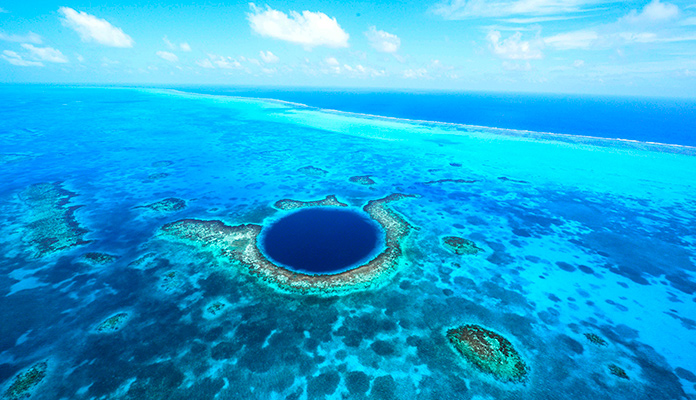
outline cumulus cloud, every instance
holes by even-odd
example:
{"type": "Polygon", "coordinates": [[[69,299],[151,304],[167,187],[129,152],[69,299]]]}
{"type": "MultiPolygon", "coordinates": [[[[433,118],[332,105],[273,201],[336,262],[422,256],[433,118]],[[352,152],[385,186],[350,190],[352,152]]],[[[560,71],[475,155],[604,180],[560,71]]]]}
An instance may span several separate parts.
{"type": "Polygon", "coordinates": [[[264,52],[265,51],[260,51],[260,56],[262,60],[266,63],[275,63],[279,61],[279,58],[271,52],[270,51],[264,52]]]}
{"type": "Polygon", "coordinates": [[[115,27],[105,20],[89,14],[66,7],[60,7],[58,11],[63,16],[62,21],[64,25],[72,29],[78,33],[82,41],[87,42],[95,42],[106,46],[126,48],[132,47],[134,43],[133,39],[119,28],[115,27]]]}
{"type": "Polygon", "coordinates": [[[427,69],[423,68],[419,68],[417,69],[408,69],[403,71],[403,77],[409,79],[423,78],[427,78],[428,77],[428,73],[427,69]]]}
{"type": "Polygon", "coordinates": [[[620,22],[626,22],[632,24],[638,24],[640,25],[667,22],[676,19],[680,14],[678,6],[670,3],[661,3],[660,0],[654,0],[647,4],[639,13],[637,10],[633,10],[627,15],[620,20],[620,22]]]}
{"type": "Polygon", "coordinates": [[[25,67],[29,66],[42,67],[45,65],[42,63],[37,61],[25,60],[22,56],[15,52],[8,50],[4,50],[1,57],[11,64],[17,66],[21,66],[25,67]]]}
{"type": "Polygon", "coordinates": [[[338,60],[336,58],[332,57],[327,57],[324,61],[327,65],[334,66],[339,66],[340,64],[338,60]]]}
{"type": "Polygon", "coordinates": [[[0,40],[4,41],[13,42],[25,43],[42,44],[42,38],[38,34],[31,32],[25,35],[7,34],[0,32],[0,40]]]}
{"type": "Polygon", "coordinates": [[[544,43],[548,46],[561,50],[576,49],[588,49],[593,43],[599,39],[599,36],[597,32],[588,30],[579,30],[556,35],[550,37],[544,38],[544,43]]]}
{"type": "Polygon", "coordinates": [[[490,31],[487,36],[491,48],[494,54],[502,58],[508,59],[519,60],[539,59],[543,57],[540,47],[537,42],[523,41],[522,38],[522,34],[518,32],[501,41],[502,37],[500,31],[490,31]]]}
{"type": "MultiPolygon", "coordinates": [[[[235,60],[231,57],[219,56],[221,55],[208,54],[209,60],[211,64],[219,68],[224,69],[240,69],[243,67],[239,61],[235,60]]],[[[202,64],[197,64],[200,65],[202,64]]]]}
{"type": "Polygon", "coordinates": [[[156,54],[159,57],[167,61],[172,62],[178,62],[178,57],[174,54],[170,52],[162,51],[157,51],[156,54]]]}
{"type": "Polygon", "coordinates": [[[21,45],[21,46],[29,51],[33,58],[44,61],[55,63],[67,63],[68,59],[60,51],[50,47],[36,47],[30,44],[25,43],[21,45]]]}
{"type": "Polygon", "coordinates": [[[317,46],[337,47],[348,47],[349,36],[340,26],[336,20],[320,12],[303,11],[301,14],[292,10],[289,15],[271,8],[261,9],[250,3],[251,11],[247,16],[252,30],[262,36],[290,42],[310,48],[317,46]]]}
{"type": "Polygon", "coordinates": [[[395,35],[381,30],[377,30],[375,26],[371,26],[365,34],[366,35],[371,46],[378,51],[388,53],[393,53],[397,52],[400,46],[401,42],[400,38],[395,35]]]}
{"type": "Polygon", "coordinates": [[[183,51],[188,52],[192,50],[190,46],[187,42],[183,42],[178,45],[178,46],[169,40],[166,34],[163,38],[164,43],[166,44],[168,48],[172,50],[176,50],[178,49],[183,51]]]}
{"type": "Polygon", "coordinates": [[[200,66],[201,67],[209,69],[213,69],[215,68],[210,59],[204,59],[196,61],[196,64],[200,66]]]}
{"type": "Polygon", "coordinates": [[[464,19],[486,17],[496,18],[517,15],[544,16],[573,13],[585,11],[589,9],[594,5],[603,1],[599,0],[444,0],[433,7],[432,11],[437,14],[447,19],[464,19]]]}

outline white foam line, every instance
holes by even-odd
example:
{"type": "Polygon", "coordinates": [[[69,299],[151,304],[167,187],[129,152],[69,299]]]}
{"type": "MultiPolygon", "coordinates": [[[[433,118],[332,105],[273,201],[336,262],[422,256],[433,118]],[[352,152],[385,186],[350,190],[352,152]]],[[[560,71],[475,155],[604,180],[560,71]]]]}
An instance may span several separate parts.
{"type": "Polygon", "coordinates": [[[151,89],[143,88],[146,90],[168,92],[179,94],[194,95],[206,97],[224,97],[242,100],[250,100],[261,101],[284,104],[307,109],[353,117],[360,117],[372,119],[378,119],[397,122],[404,122],[420,124],[431,124],[482,130],[497,131],[504,135],[521,136],[544,136],[559,137],[572,140],[585,139],[602,142],[620,142],[633,145],[647,145],[659,147],[665,147],[670,149],[693,152],[693,154],[680,152],[680,154],[691,155],[696,155],[696,147],[692,146],[648,141],[641,141],[633,139],[617,138],[608,138],[585,135],[578,135],[559,133],[507,128],[492,127],[449,122],[414,119],[384,116],[371,114],[345,111],[311,106],[306,104],[270,98],[238,96],[224,94],[210,94],[190,92],[184,90],[170,89],[151,89]]]}

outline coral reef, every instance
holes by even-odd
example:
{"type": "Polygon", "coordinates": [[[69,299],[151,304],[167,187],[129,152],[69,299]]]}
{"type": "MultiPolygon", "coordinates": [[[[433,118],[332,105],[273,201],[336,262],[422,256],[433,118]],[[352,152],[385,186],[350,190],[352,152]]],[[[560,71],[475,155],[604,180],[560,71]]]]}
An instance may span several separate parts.
{"type": "Polygon", "coordinates": [[[80,227],[74,216],[75,210],[83,206],[77,205],[68,207],[67,204],[76,194],[62,188],[61,183],[38,183],[30,186],[20,194],[20,199],[26,204],[29,209],[26,215],[29,232],[27,240],[35,250],[35,257],[40,257],[68,248],[90,242],[83,239],[84,235],[89,231],[80,227]]]}
{"type": "Polygon", "coordinates": [[[322,177],[326,176],[328,173],[328,171],[309,165],[311,166],[309,166],[302,167],[296,170],[307,175],[322,177]]]}
{"type": "Polygon", "coordinates": [[[371,175],[365,175],[363,176],[354,176],[349,178],[350,183],[351,182],[356,183],[363,185],[371,185],[375,184],[375,181],[369,176],[371,175]]]}
{"type": "Polygon", "coordinates": [[[610,364],[608,367],[611,374],[623,379],[629,380],[629,378],[625,371],[620,367],[614,364],[610,364]]]}
{"type": "Polygon", "coordinates": [[[225,304],[221,302],[217,301],[212,304],[207,308],[207,312],[213,315],[215,315],[225,307],[225,304]]]}
{"type": "Polygon", "coordinates": [[[176,198],[166,198],[166,199],[150,204],[143,206],[138,206],[134,208],[147,208],[156,211],[165,212],[169,212],[178,211],[186,208],[186,201],[182,199],[176,198]]]}
{"type": "Polygon", "coordinates": [[[112,262],[119,257],[112,255],[104,253],[94,252],[88,252],[83,255],[82,258],[87,261],[93,264],[104,265],[112,262]]]}
{"type": "Polygon", "coordinates": [[[607,342],[603,339],[597,335],[593,333],[584,333],[584,335],[588,341],[592,343],[593,344],[600,346],[606,346],[607,342]]]}
{"type": "Polygon", "coordinates": [[[10,400],[17,400],[30,397],[30,390],[41,382],[46,375],[47,366],[47,362],[43,361],[34,365],[24,372],[18,375],[6,391],[3,397],[10,400]]]}
{"type": "Polygon", "coordinates": [[[473,241],[459,237],[455,236],[447,236],[442,238],[442,245],[448,250],[456,254],[461,255],[473,255],[484,250],[478,247],[473,241]]]}
{"type": "Polygon", "coordinates": [[[426,182],[422,182],[422,184],[426,185],[430,185],[438,183],[444,183],[448,182],[455,183],[466,183],[468,184],[477,182],[477,180],[454,179],[453,179],[442,179],[438,180],[435,180],[426,182]]]}
{"type": "Polygon", "coordinates": [[[257,241],[263,226],[252,224],[230,226],[220,221],[185,219],[164,225],[160,230],[160,235],[167,238],[188,242],[203,250],[211,251],[214,255],[230,261],[234,264],[241,266],[252,275],[257,277],[275,288],[288,292],[324,295],[340,293],[372,287],[382,282],[394,272],[402,253],[402,241],[414,229],[406,220],[387,206],[388,203],[415,196],[403,194],[393,194],[384,198],[370,201],[362,209],[383,228],[386,234],[384,250],[374,258],[365,264],[350,270],[331,275],[311,275],[291,271],[273,264],[260,252],[257,241]]]}
{"type": "Polygon", "coordinates": [[[503,382],[520,382],[525,380],[527,372],[525,364],[510,342],[500,335],[477,325],[469,324],[447,331],[447,337],[459,353],[483,371],[491,374],[503,382]]]}
{"type": "Polygon", "coordinates": [[[167,160],[163,160],[159,161],[156,161],[151,164],[152,166],[158,168],[165,167],[169,166],[173,164],[173,161],[167,160]]]}
{"type": "Polygon", "coordinates": [[[99,324],[96,329],[97,332],[113,332],[119,330],[124,324],[127,320],[129,315],[125,312],[121,312],[110,317],[106,319],[99,324]]]}
{"type": "Polygon", "coordinates": [[[281,210],[290,210],[308,207],[329,206],[334,206],[347,207],[348,204],[343,203],[338,200],[335,195],[328,195],[324,200],[309,201],[307,202],[289,199],[284,199],[277,201],[273,206],[281,210]]]}
{"type": "Polygon", "coordinates": [[[152,180],[151,181],[162,179],[167,177],[170,175],[167,173],[160,172],[162,173],[155,173],[148,175],[148,180],[152,180]]]}

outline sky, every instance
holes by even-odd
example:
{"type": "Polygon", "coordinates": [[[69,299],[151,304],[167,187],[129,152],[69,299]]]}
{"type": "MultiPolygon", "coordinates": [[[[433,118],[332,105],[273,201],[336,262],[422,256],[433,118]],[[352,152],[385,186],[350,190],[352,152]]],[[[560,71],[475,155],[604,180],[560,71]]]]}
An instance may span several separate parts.
{"type": "Polygon", "coordinates": [[[306,1],[232,2],[221,0],[195,1],[120,1],[118,5],[106,5],[91,1],[13,0],[0,2],[0,83],[166,84],[171,85],[203,84],[435,90],[605,94],[653,96],[696,97],[696,4],[691,0],[476,0],[306,1]]]}

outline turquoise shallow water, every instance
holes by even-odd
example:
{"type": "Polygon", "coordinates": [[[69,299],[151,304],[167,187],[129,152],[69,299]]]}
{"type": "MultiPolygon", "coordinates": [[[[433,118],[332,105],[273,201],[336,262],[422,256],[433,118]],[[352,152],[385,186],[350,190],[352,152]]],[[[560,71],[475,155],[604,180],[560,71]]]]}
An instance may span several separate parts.
{"type": "Polygon", "coordinates": [[[235,398],[554,399],[671,399],[696,398],[696,152],[693,148],[390,119],[315,110],[286,103],[154,90],[15,86],[0,91],[0,314],[0,389],[7,398],[17,377],[45,361],[44,377],[27,391],[32,399],[147,398],[231,399],[235,398]],[[184,219],[219,220],[229,225],[271,223],[287,213],[272,206],[279,199],[320,200],[331,194],[355,209],[396,192],[419,195],[389,205],[417,229],[406,239],[397,271],[376,288],[328,297],[279,292],[209,250],[160,236],[162,225],[184,219]],[[448,345],[446,330],[465,324],[478,324],[507,338],[528,366],[523,383],[503,383],[475,367],[448,345]],[[456,255],[441,245],[445,235],[472,239],[483,251],[473,255],[456,255]],[[182,199],[186,207],[145,207],[170,198],[182,199]],[[369,174],[376,183],[364,186],[348,179],[369,174]],[[586,333],[604,339],[604,346],[591,342],[586,333]],[[115,315],[116,329],[102,323],[115,315]],[[628,379],[611,374],[621,368],[628,379]]]}

